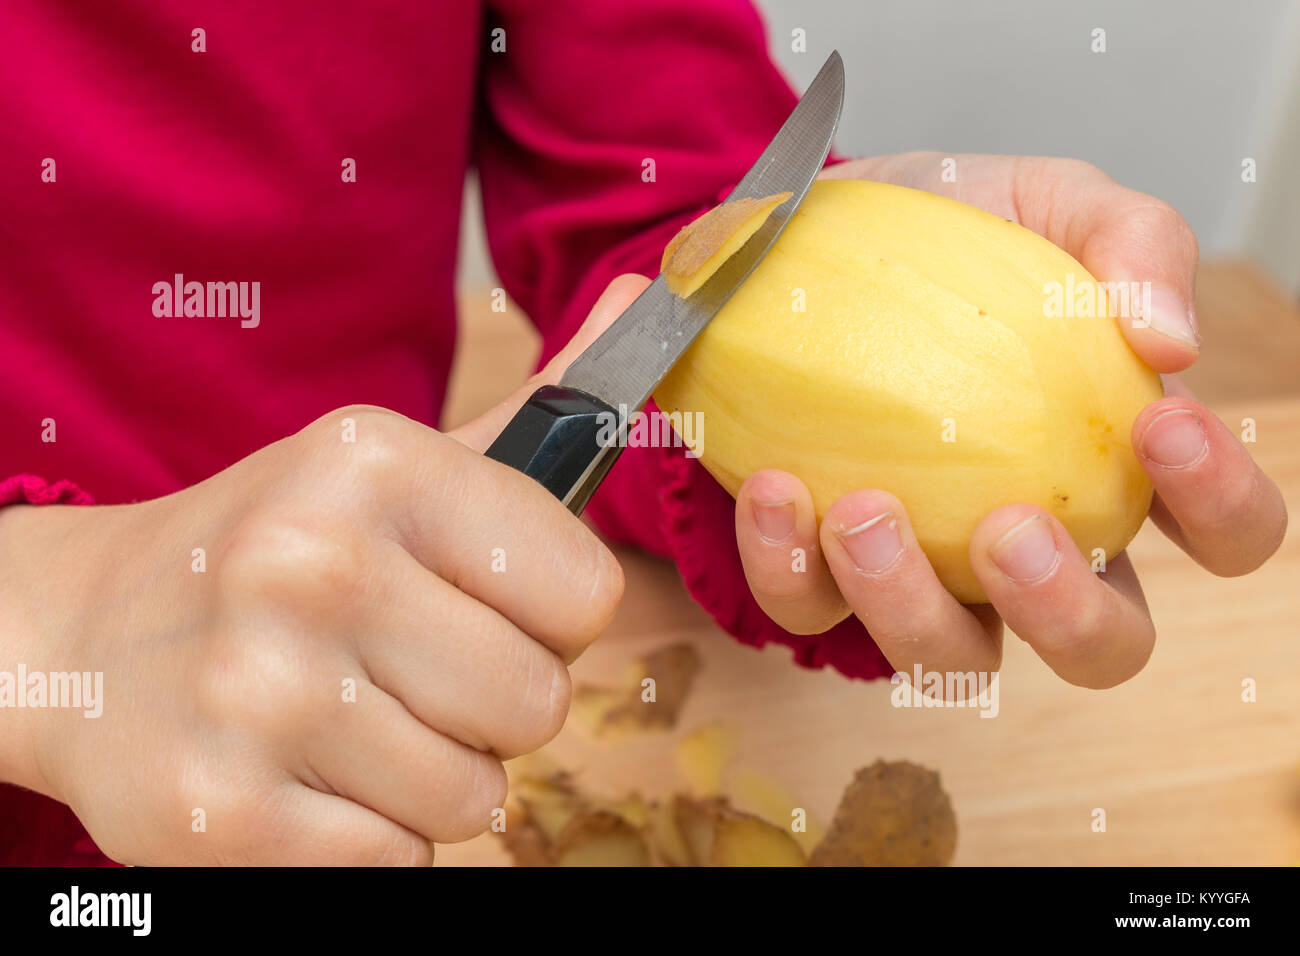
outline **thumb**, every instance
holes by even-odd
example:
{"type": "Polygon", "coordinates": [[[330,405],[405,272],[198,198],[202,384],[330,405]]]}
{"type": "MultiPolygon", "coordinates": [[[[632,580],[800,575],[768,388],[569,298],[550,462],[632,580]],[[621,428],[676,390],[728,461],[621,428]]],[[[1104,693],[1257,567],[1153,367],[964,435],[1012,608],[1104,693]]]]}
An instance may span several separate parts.
{"type": "Polygon", "coordinates": [[[1015,161],[1014,191],[1016,207],[1022,224],[1038,232],[1075,257],[1101,283],[1116,283],[1121,302],[1127,290],[1129,301],[1128,313],[1119,318],[1120,329],[1131,347],[1151,367],[1161,373],[1176,372],[1191,366],[1198,356],[1200,340],[1195,311],[1195,279],[1198,261],[1197,239],[1187,223],[1168,203],[1120,185],[1091,165],[1072,160],[1028,159],[1015,161]]]}
{"type": "Polygon", "coordinates": [[[544,385],[557,383],[568,366],[604,331],[622,314],[650,283],[650,279],[634,274],[625,274],[617,277],[608,285],[575,335],[542,369],[504,400],[474,420],[448,432],[450,436],[482,454],[536,389],[544,385]]]}
{"type": "Polygon", "coordinates": [[[1131,347],[1152,368],[1165,374],[1188,368],[1199,355],[1200,339],[1195,309],[1195,279],[1198,262],[1198,245],[1190,227],[1171,206],[1124,189],[1105,199],[1095,210],[1079,261],[1102,283],[1115,283],[1122,303],[1126,289],[1130,300],[1129,310],[1119,317],[1120,329],[1131,347]]]}

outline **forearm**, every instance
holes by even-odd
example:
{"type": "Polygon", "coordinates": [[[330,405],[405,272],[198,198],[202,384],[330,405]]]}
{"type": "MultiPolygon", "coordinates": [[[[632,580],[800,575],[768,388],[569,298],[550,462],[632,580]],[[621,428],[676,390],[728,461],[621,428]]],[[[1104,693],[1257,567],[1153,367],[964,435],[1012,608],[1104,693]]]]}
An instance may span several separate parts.
{"type": "Polygon", "coordinates": [[[37,684],[53,670],[60,671],[65,668],[52,665],[51,647],[42,639],[41,604],[46,615],[56,611],[60,601],[41,597],[32,583],[48,579],[59,572],[48,565],[48,552],[40,545],[62,522],[57,512],[73,509],[16,505],[0,508],[0,782],[9,783],[57,797],[42,768],[42,744],[52,719],[48,694],[29,694],[30,677],[38,674],[37,684]]]}

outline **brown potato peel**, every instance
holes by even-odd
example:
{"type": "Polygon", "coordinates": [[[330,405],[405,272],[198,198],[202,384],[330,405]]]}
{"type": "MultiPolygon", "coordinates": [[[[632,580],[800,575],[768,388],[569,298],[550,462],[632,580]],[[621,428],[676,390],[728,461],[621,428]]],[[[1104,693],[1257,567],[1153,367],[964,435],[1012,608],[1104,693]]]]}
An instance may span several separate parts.
{"type": "Polygon", "coordinates": [[[665,248],[660,268],[670,291],[682,298],[687,298],[700,288],[762,225],[774,209],[791,197],[792,193],[787,191],[762,198],[746,197],[723,203],[681,229],[665,248]]]}
{"type": "Polygon", "coordinates": [[[806,866],[807,856],[789,833],[755,816],[734,809],[724,797],[699,799],[679,794],[649,804],[635,794],[618,802],[580,795],[567,775],[557,774],[546,780],[525,778],[514,781],[506,809],[507,828],[499,834],[517,866],[806,866]]]}
{"type": "MultiPolygon", "coordinates": [[[[736,807],[725,795],[672,793],[651,801],[635,793],[616,800],[581,791],[571,775],[558,769],[542,754],[509,763],[511,786],[506,806],[506,828],[497,834],[518,866],[937,866],[952,863],[958,830],[950,799],[941,786],[938,773],[905,761],[880,761],[858,771],[844,793],[829,829],[808,854],[816,835],[795,832],[736,807]]],[[[764,812],[778,817],[783,810],[775,803],[764,812]]]]}
{"type": "Polygon", "coordinates": [[[573,716],[596,736],[627,734],[649,730],[669,730],[675,726],[701,666],[699,653],[690,644],[676,644],[661,648],[633,662],[619,688],[608,688],[583,683],[574,689],[573,716]],[[654,679],[654,701],[643,699],[646,678],[654,679]]]}
{"type": "Polygon", "coordinates": [[[950,799],[941,786],[939,773],[905,761],[892,762],[880,761],[858,771],[842,797],[827,834],[812,853],[811,862],[813,866],[942,866],[950,863],[955,852],[957,825],[950,799]]]}

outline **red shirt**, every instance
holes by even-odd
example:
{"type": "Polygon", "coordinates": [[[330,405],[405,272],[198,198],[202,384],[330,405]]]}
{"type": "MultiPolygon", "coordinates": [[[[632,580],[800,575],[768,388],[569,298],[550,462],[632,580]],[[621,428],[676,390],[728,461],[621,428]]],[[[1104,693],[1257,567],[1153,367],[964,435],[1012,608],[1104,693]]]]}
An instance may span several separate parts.
{"type": "MultiPolygon", "coordinates": [[[[7,144],[0,157],[7,206],[0,220],[0,475],[67,480],[102,504],[148,499],[191,485],[338,406],[359,401],[385,406],[431,425],[438,423],[455,340],[453,283],[463,179],[471,167],[480,175],[490,249],[503,286],[542,331],[546,358],[567,341],[610,278],[628,270],[654,275],[665,242],[742,176],[793,106],[795,96],[766,56],[762,24],[746,0],[506,0],[494,3],[406,0],[375,4],[201,0],[176,6],[141,0],[69,5],[40,0],[9,0],[0,10],[0,125],[7,144]],[[260,283],[257,318],[166,316],[156,286],[179,275],[187,282],[260,283]],[[40,440],[46,418],[57,422],[57,443],[40,440]]],[[[798,663],[871,678],[891,670],[860,625],[851,620],[818,637],[789,635],[763,615],[747,589],[736,550],[731,499],[682,449],[637,448],[625,453],[588,511],[610,536],[675,560],[693,596],[732,634],[747,644],[785,643],[798,663]]],[[[42,797],[0,785],[0,862],[86,862],[98,856],[69,810],[42,797]]],[[[41,480],[0,483],[0,503],[40,499],[41,480]]]]}

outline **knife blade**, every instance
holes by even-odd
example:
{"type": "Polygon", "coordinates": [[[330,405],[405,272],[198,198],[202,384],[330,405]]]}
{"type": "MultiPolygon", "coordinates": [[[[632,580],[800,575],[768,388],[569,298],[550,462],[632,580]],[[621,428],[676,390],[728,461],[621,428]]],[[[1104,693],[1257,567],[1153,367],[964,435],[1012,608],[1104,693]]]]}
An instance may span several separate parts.
{"type": "Polygon", "coordinates": [[[842,109],[844,90],[843,64],[838,53],[833,51],[812,83],[757,161],[728,197],[727,202],[791,191],[792,197],[774,209],[756,233],[686,300],[671,293],[661,275],[570,365],[557,386],[544,386],[535,392],[484,454],[539,480],[576,515],[580,513],[621,452],[629,416],[641,407],[661,380],[767,254],[798,209],[826,159],[842,109]]]}

